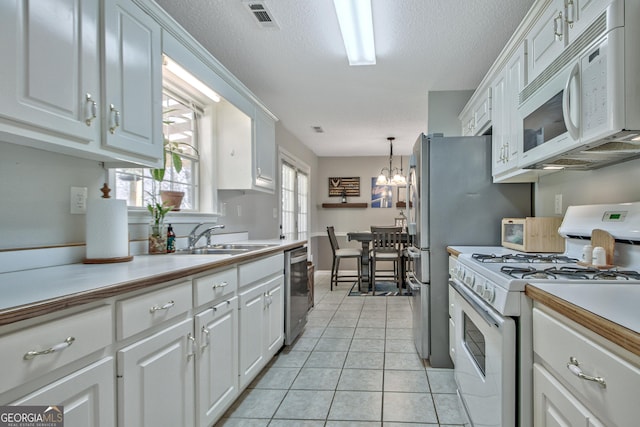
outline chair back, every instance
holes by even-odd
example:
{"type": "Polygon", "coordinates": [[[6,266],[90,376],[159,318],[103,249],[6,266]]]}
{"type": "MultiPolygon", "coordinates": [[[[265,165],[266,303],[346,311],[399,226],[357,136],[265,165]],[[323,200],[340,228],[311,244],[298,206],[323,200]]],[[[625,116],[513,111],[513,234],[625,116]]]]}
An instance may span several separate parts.
{"type": "Polygon", "coordinates": [[[335,256],[336,252],[339,248],[337,239],[335,235],[335,231],[333,226],[327,226],[327,231],[333,254],[335,256]]]}
{"type": "Polygon", "coordinates": [[[372,238],[372,242],[371,242],[374,253],[395,253],[400,256],[402,248],[402,227],[388,226],[371,226],[372,238]]]}

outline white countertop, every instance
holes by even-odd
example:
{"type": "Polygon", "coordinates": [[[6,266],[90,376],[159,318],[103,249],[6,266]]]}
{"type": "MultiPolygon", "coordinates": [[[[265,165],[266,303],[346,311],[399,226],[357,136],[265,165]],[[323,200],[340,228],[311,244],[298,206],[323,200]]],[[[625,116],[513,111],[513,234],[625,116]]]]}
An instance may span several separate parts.
{"type": "MultiPolygon", "coordinates": [[[[187,255],[163,254],[161,255],[136,255],[132,261],[119,263],[97,264],[72,264],[2,273],[0,275],[0,311],[95,290],[153,278],[161,278],[170,272],[174,275],[183,269],[188,276],[189,270],[210,264],[213,269],[216,262],[234,259],[241,259],[239,255],[187,255]]],[[[273,240],[252,240],[233,243],[267,243],[285,246],[301,242],[273,240]]],[[[262,251],[254,251],[249,253],[258,257],[262,251]]]]}
{"type": "Polygon", "coordinates": [[[550,294],[635,332],[640,334],[640,285],[618,284],[607,284],[597,285],[586,283],[564,283],[555,282],[551,283],[535,283],[534,286],[550,294]]]}

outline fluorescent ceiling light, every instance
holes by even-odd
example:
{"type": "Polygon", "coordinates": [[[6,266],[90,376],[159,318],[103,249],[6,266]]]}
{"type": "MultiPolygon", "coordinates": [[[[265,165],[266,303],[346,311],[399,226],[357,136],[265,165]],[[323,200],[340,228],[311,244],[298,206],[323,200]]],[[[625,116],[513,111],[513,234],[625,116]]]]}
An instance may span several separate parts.
{"type": "Polygon", "coordinates": [[[349,62],[349,65],[372,65],[376,64],[371,5],[371,0],[334,0],[334,4],[344,43],[349,62]]]}
{"type": "Polygon", "coordinates": [[[164,65],[167,70],[174,74],[195,89],[216,103],[220,102],[221,99],[219,95],[205,84],[168,57],[164,55],[164,65]]]}

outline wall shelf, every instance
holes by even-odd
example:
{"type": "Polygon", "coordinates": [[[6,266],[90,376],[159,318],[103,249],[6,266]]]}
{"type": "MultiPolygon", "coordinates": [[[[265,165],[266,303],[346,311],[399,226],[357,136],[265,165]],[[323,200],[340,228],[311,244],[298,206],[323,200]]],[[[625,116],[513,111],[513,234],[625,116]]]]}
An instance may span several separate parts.
{"type": "Polygon", "coordinates": [[[366,208],[368,207],[368,203],[364,202],[365,203],[323,203],[322,206],[324,208],[366,208]]]}

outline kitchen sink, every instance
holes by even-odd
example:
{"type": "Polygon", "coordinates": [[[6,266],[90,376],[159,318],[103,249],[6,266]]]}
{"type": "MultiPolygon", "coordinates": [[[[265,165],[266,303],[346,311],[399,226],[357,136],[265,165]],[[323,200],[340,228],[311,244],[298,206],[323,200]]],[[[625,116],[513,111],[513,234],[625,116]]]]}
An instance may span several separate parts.
{"type": "Polygon", "coordinates": [[[242,254],[257,250],[278,246],[277,244],[254,244],[248,243],[238,244],[229,243],[225,244],[218,244],[207,247],[201,247],[190,249],[177,250],[175,254],[209,255],[235,255],[242,254]]]}

